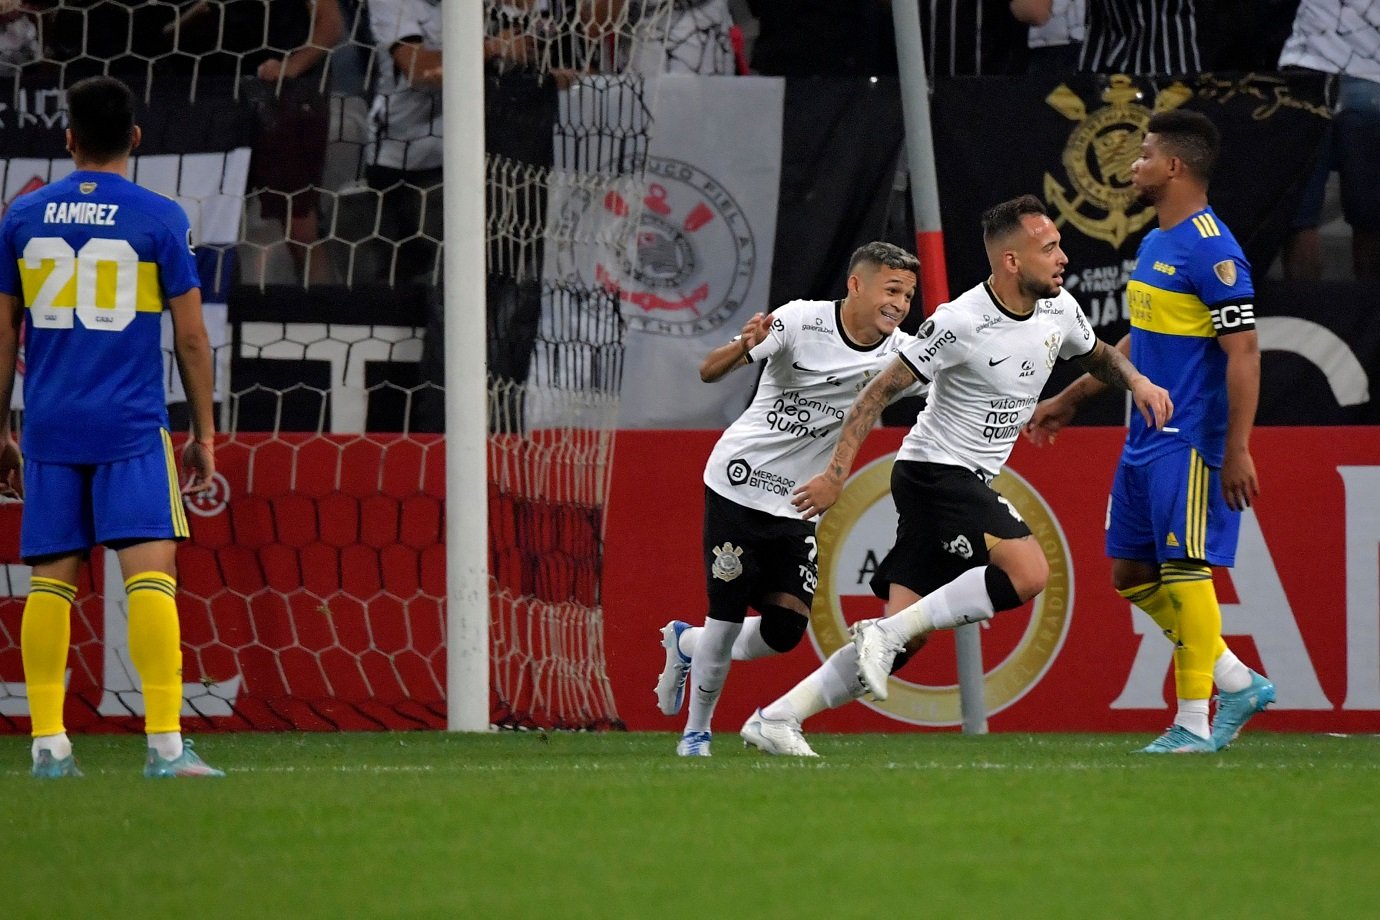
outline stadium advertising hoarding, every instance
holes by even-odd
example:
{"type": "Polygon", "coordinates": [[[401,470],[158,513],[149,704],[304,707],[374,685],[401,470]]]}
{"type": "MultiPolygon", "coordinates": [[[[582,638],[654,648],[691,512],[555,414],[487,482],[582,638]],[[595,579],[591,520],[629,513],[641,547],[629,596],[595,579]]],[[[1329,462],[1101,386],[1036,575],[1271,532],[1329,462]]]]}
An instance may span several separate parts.
{"type": "MultiPolygon", "coordinates": [[[[188,716],[207,717],[195,727],[349,729],[440,727],[444,725],[444,548],[441,544],[443,442],[431,436],[239,436],[221,448],[217,492],[189,507],[194,539],[180,553],[188,716]]],[[[1225,633],[1243,659],[1269,673],[1279,687],[1279,702],[1258,724],[1276,731],[1380,732],[1380,428],[1344,428],[1264,428],[1254,438],[1263,496],[1244,518],[1237,567],[1218,577],[1225,633]]],[[[1044,451],[1021,442],[998,486],[1027,521],[1053,561],[1050,586],[1036,602],[996,617],[982,637],[992,731],[1154,731],[1162,727],[1172,694],[1171,649],[1151,622],[1112,592],[1102,540],[1106,500],[1123,433],[1117,428],[1072,428],[1044,451]]],[[[606,528],[602,597],[607,675],[622,721],[634,731],[677,727],[658,713],[651,690],[662,661],[658,629],[672,617],[699,621],[705,606],[701,566],[702,468],[716,432],[620,432],[606,528]]],[[[870,437],[839,504],[821,523],[822,575],[808,642],[786,656],[735,665],[719,710],[719,726],[736,726],[756,707],[785,691],[842,642],[846,623],[881,612],[865,583],[891,542],[894,520],[887,484],[888,464],[904,432],[887,428],[870,437]]],[[[74,614],[68,721],[72,730],[135,729],[143,706],[128,663],[122,598],[96,592],[119,581],[100,556],[84,573],[74,614]]],[[[852,705],[814,718],[816,731],[904,731],[952,727],[958,722],[952,635],[940,634],[901,671],[888,703],[852,705]]],[[[28,570],[16,560],[19,505],[0,504],[0,634],[12,638],[0,650],[0,731],[28,727],[18,635],[28,570]]],[[[580,598],[578,579],[541,588],[580,598]]]]}
{"type": "MultiPolygon", "coordinates": [[[[1279,687],[1279,701],[1259,725],[1280,731],[1380,731],[1380,430],[1355,428],[1260,428],[1253,444],[1264,495],[1244,517],[1237,567],[1217,577],[1225,634],[1243,660],[1268,672],[1279,687]]],[[[1171,647],[1150,620],[1115,594],[1103,548],[1104,511],[1124,432],[1111,428],[1077,428],[1062,433],[1056,447],[1039,450],[1022,442],[997,486],[1025,518],[1053,561],[1050,585],[1042,597],[1018,611],[999,614],[981,634],[992,731],[1154,731],[1162,728],[1172,700],[1171,647]]],[[[715,440],[712,432],[620,432],[610,501],[604,594],[608,664],[620,715],[631,729],[676,728],[657,712],[651,689],[661,664],[657,630],[670,618],[700,621],[705,607],[699,531],[704,496],[699,471],[715,440]],[[657,515],[645,513],[654,488],[657,515]]],[[[845,623],[882,612],[866,583],[891,542],[895,517],[886,483],[889,462],[904,432],[888,428],[870,437],[838,505],[820,522],[821,580],[812,617],[812,648],[803,645],[783,657],[735,664],[715,719],[721,728],[738,725],[757,707],[788,689],[843,641],[845,623]]],[[[821,714],[808,727],[818,731],[891,731],[955,726],[959,720],[952,635],[940,634],[898,674],[886,704],[864,703],[821,714]]]]}

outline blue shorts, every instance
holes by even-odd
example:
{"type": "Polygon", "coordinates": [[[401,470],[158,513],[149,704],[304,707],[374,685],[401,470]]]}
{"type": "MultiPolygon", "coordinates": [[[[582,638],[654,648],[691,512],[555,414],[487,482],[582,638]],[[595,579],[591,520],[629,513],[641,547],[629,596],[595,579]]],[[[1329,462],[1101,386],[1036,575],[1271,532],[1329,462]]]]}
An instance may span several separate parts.
{"type": "Polygon", "coordinates": [[[85,551],[97,544],[131,543],[162,539],[186,539],[189,530],[178,482],[178,472],[167,431],[161,431],[161,445],[143,454],[107,464],[65,464],[26,459],[23,470],[25,497],[21,523],[20,556],[26,560],[85,551]]]}
{"type": "Polygon", "coordinates": [[[1186,443],[1142,465],[1119,464],[1109,503],[1106,531],[1106,551],[1109,558],[1161,563],[1172,560],[1196,560],[1227,567],[1233,566],[1239,533],[1240,514],[1228,507],[1222,494],[1219,470],[1208,467],[1196,450],[1186,443]]]}

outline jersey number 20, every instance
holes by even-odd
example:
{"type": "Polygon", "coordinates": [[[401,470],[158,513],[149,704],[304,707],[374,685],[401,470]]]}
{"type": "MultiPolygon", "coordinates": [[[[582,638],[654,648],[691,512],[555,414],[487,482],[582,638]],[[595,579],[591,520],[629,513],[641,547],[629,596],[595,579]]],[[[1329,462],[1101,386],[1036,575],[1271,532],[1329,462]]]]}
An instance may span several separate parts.
{"type": "Polygon", "coordinates": [[[40,271],[43,261],[51,261],[54,266],[43,280],[29,305],[34,326],[47,329],[71,329],[75,313],[87,330],[121,331],[133,321],[137,311],[138,273],[139,257],[129,242],[119,239],[92,238],[77,252],[62,238],[36,237],[28,241],[23,251],[24,267],[30,271],[40,271]]]}

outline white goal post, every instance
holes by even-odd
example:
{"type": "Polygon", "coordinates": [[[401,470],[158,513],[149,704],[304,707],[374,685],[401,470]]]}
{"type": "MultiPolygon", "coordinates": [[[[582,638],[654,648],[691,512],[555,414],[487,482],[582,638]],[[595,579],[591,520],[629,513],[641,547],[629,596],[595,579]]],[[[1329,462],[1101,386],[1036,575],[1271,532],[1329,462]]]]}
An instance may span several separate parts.
{"type": "Polygon", "coordinates": [[[449,731],[487,731],[489,727],[489,585],[487,507],[487,411],[485,280],[485,159],[484,155],[483,4],[454,2],[444,5],[444,85],[444,171],[447,187],[444,218],[445,247],[444,276],[446,470],[447,724],[449,731]]]}

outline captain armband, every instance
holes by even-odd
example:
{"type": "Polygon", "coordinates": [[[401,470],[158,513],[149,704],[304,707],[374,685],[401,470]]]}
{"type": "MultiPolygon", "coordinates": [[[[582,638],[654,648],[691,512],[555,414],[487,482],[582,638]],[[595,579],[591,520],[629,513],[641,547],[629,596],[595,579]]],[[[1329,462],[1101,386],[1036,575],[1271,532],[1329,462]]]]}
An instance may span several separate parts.
{"type": "Polygon", "coordinates": [[[1214,329],[1218,335],[1254,330],[1255,326],[1253,307],[1253,303],[1235,303],[1231,304],[1222,304],[1208,308],[1214,329]]]}

